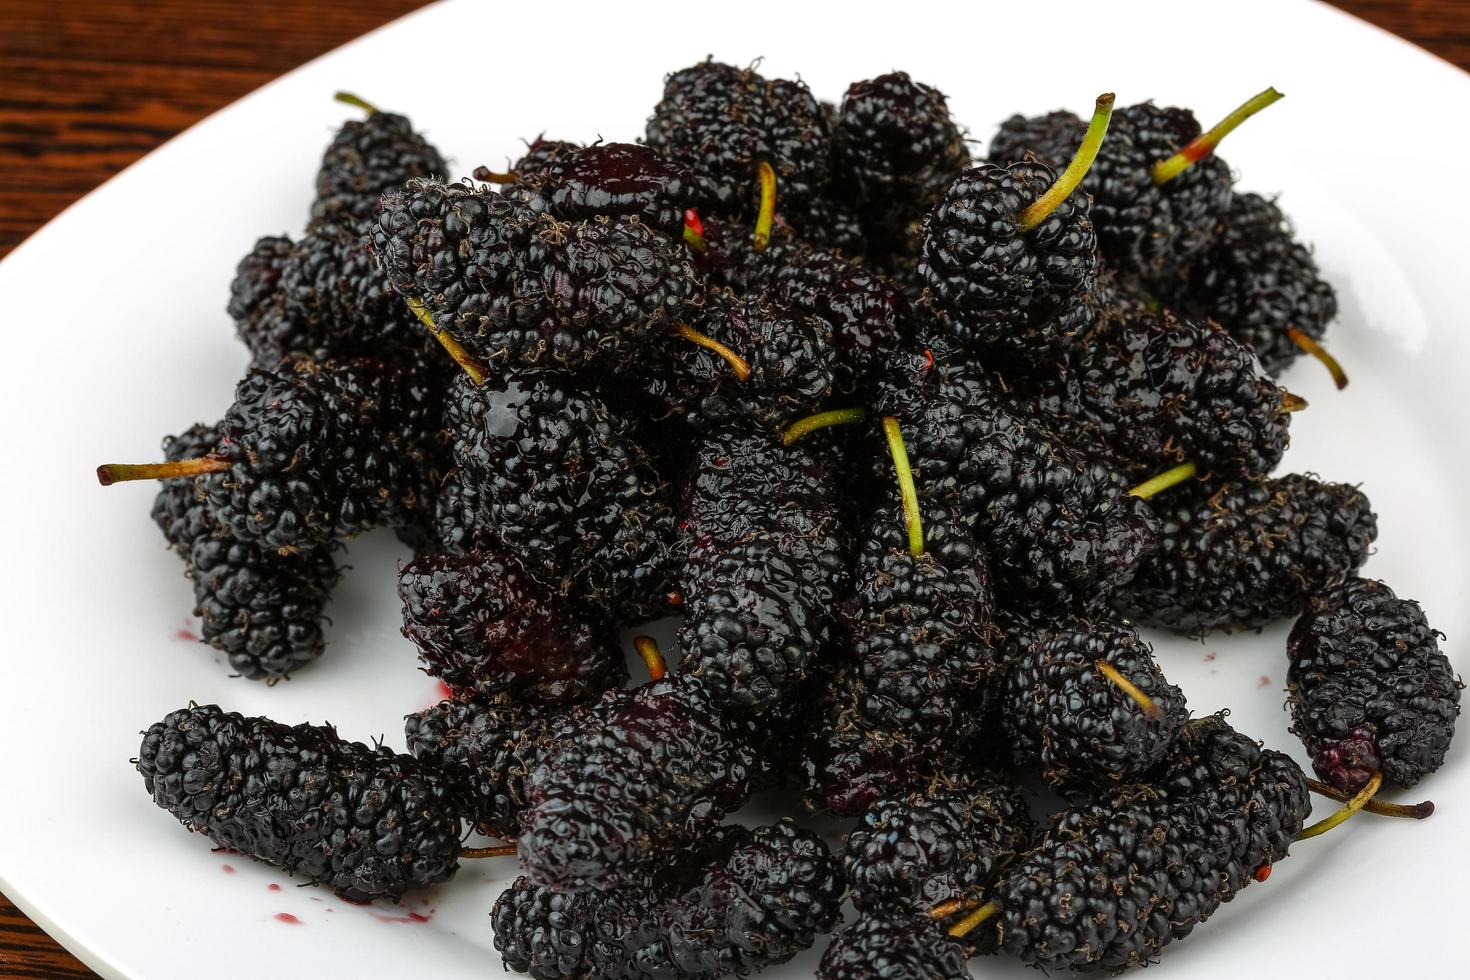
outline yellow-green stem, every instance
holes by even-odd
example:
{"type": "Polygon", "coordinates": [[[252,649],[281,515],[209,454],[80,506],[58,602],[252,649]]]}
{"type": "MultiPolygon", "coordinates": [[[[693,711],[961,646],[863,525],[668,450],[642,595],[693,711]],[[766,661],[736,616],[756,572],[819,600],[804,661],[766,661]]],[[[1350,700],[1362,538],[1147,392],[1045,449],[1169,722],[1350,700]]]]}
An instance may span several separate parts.
{"type": "Polygon", "coordinates": [[[774,218],[777,189],[776,174],[770,163],[763,160],[758,164],[757,171],[760,189],[759,209],[753,236],[754,247],[757,252],[764,251],[769,245],[774,218]]]}
{"type": "Polygon", "coordinates": [[[1128,491],[1130,495],[1146,499],[1150,498],[1159,493],[1195,476],[1197,472],[1196,463],[1188,462],[1172,468],[1134,487],[1128,491]]]}
{"type": "Polygon", "coordinates": [[[104,464],[97,467],[96,472],[99,483],[105,487],[115,483],[155,479],[164,479],[196,476],[203,474],[228,471],[233,464],[224,457],[211,455],[193,459],[147,464],[104,464]]]}
{"type": "Polygon", "coordinates": [[[727,362],[738,379],[744,381],[749,378],[750,370],[748,362],[729,347],[709,336],[698,331],[686,324],[680,323],[673,328],[674,334],[716,354],[727,362]]]}
{"type": "Polygon", "coordinates": [[[1211,154],[1222,139],[1247,119],[1282,98],[1283,94],[1273,87],[1255,95],[1233,111],[1217,124],[1194,139],[1172,156],[1153,165],[1151,175],[1156,184],[1162,184],[1184,172],[1193,164],[1211,154]]]}
{"type": "Polygon", "coordinates": [[[370,113],[377,113],[380,111],[377,106],[365,100],[353,93],[342,91],[337,91],[333,97],[336,101],[362,109],[370,113]]]}
{"type": "Polygon", "coordinates": [[[452,337],[435,323],[430,313],[419,299],[411,297],[406,300],[407,307],[430,332],[451,357],[476,384],[483,384],[488,376],[486,368],[452,337]]]}
{"type": "Polygon", "coordinates": [[[1107,661],[1099,660],[1095,662],[1096,669],[1108,680],[1139,705],[1149,719],[1159,719],[1162,715],[1162,711],[1153,699],[1107,661]]]}
{"type": "Polygon", "coordinates": [[[962,920],[949,929],[948,933],[951,937],[962,938],[999,911],[999,907],[996,902],[992,901],[981,906],[962,920]]]}
{"type": "Polygon", "coordinates": [[[1017,227],[1024,232],[1033,229],[1057,208],[1081,183],[1096,157],[1107,131],[1115,99],[1111,92],[1097,98],[1094,114],[1081,144],[1071,163],[1044,194],[1021,211],[1017,218],[1017,227]]]}
{"type": "Polygon", "coordinates": [[[858,422],[866,417],[866,409],[859,407],[836,409],[810,415],[799,420],[786,429],[783,435],[783,443],[789,445],[811,432],[827,427],[858,422]]]}
{"type": "MultiPolygon", "coordinates": [[[[1427,800],[1414,804],[1396,804],[1371,798],[1363,807],[1364,812],[1382,816],[1409,819],[1424,819],[1435,813],[1435,803],[1427,800]]],[[[1308,778],[1307,783],[1310,791],[1342,803],[1350,802],[1352,795],[1330,786],[1315,779],[1308,778]]]]}
{"type": "Polygon", "coordinates": [[[1382,785],[1382,772],[1373,774],[1362,789],[1340,809],[1331,816],[1311,825],[1303,830],[1295,837],[1298,841],[1311,838],[1323,834],[1344,822],[1364,807],[1382,785]]]}
{"type": "Polygon", "coordinates": [[[1343,389],[1349,384],[1349,379],[1340,364],[1317,340],[1295,326],[1287,328],[1287,334],[1296,346],[1316,359],[1327,368],[1338,391],[1343,389]]]}
{"type": "Polygon", "coordinates": [[[922,522],[917,493],[910,464],[898,419],[893,416],[886,416],[881,420],[886,440],[892,456],[897,477],[911,554],[916,558],[924,554],[924,542],[922,522]]]}

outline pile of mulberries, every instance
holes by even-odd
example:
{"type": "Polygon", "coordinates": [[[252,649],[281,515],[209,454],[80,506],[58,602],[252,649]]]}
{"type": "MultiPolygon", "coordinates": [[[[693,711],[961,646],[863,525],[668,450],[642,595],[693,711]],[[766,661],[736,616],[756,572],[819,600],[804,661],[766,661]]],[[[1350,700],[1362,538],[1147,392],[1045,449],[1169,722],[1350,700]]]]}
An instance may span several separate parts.
{"type": "Polygon", "coordinates": [[[133,762],[154,802],[193,832],[360,903],[438,887],[469,857],[507,861],[499,898],[457,885],[455,900],[478,901],[504,966],[540,978],[742,977],[826,943],[816,974],[829,980],[961,980],[973,955],[999,953],[1047,971],[1116,971],[1152,962],[1308,839],[1358,811],[1394,812],[1371,792],[1415,785],[1447,761],[1463,688],[1422,608],[1360,572],[1378,536],[1374,508],[1362,486],[1280,470],[1299,399],[1276,377],[1304,350],[1320,358],[1336,295],[1274,201],[1239,189],[1214,144],[1279,93],[1268,90],[1207,132],[1187,109],[1098,98],[1091,122],[1065,111],[1007,120],[981,158],[939,90],[899,70],[853,83],[838,103],[820,102],[802,82],[709,60],[670,74],[639,142],[534,139],[506,170],[459,176],[408,119],[342,95],[368,115],[344,124],[324,155],[306,228],[261,236],[237,266],[225,309],[250,358],[224,416],[164,440],[161,462],[99,466],[102,483],[159,479],[152,516],[192,585],[200,635],[239,676],[276,683],[350,640],[332,618],[331,593],[363,533],[396,533],[404,649],[443,693],[402,720],[404,751],[191,702],[147,728],[133,762]],[[1199,636],[1293,621],[1286,666],[1292,724],[1321,783],[1215,715],[1197,717],[1154,653],[1150,627],[1199,636]],[[1335,816],[1306,828],[1311,790],[1346,802],[1335,816]],[[753,796],[783,818],[741,825],[753,796]],[[821,813],[827,837],[797,823],[821,813]]]}

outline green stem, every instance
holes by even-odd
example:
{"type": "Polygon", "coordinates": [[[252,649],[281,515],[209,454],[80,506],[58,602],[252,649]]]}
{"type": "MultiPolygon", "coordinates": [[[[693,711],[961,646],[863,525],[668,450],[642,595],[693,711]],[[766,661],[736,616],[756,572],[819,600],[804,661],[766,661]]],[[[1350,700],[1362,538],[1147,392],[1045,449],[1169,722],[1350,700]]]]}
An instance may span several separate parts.
{"type": "Polygon", "coordinates": [[[754,247],[757,252],[763,251],[768,247],[773,225],[777,185],[776,174],[770,163],[762,159],[757,168],[760,190],[760,198],[758,215],[753,236],[754,247]]]}
{"type": "Polygon", "coordinates": [[[154,479],[179,478],[228,471],[233,463],[221,456],[210,455],[199,458],[148,464],[104,464],[97,467],[96,472],[99,483],[105,487],[115,483],[154,479]]]}
{"type": "Polygon", "coordinates": [[[1188,462],[1170,469],[1134,487],[1128,491],[1130,495],[1147,499],[1196,475],[1197,471],[1196,463],[1188,462]]]}
{"type": "Polygon", "coordinates": [[[1341,824],[1363,808],[1376,793],[1381,786],[1383,778],[1382,772],[1373,774],[1362,790],[1340,809],[1331,816],[1309,826],[1300,832],[1295,839],[1299,841],[1321,835],[1341,824]]]}
{"type": "Polygon", "coordinates": [[[893,416],[885,416],[881,421],[893,460],[899,486],[906,528],[908,532],[910,552],[915,558],[924,555],[924,537],[916,487],[898,419],[893,416]]]}
{"type": "Polygon", "coordinates": [[[373,104],[352,93],[344,91],[337,91],[333,97],[336,101],[362,109],[370,113],[377,113],[381,111],[373,104]]]}
{"type": "Polygon", "coordinates": [[[411,297],[406,299],[407,306],[420,322],[427,327],[435,338],[452,358],[476,384],[483,384],[488,376],[486,368],[452,337],[435,323],[430,313],[419,299],[411,297]]]}
{"type": "Polygon", "coordinates": [[[1029,231],[1041,223],[1079,186],[1099,152],[1108,127],[1115,99],[1111,92],[1098,97],[1092,119],[1076,154],[1070,164],[1045,193],[1020,212],[1016,223],[1021,232],[1029,231]]]}
{"type": "Polygon", "coordinates": [[[1316,359],[1327,368],[1338,390],[1344,389],[1349,384],[1349,379],[1340,364],[1317,340],[1295,326],[1287,327],[1287,334],[1296,346],[1316,359]]]}
{"type": "Polygon", "coordinates": [[[1222,139],[1250,117],[1282,98],[1283,94],[1273,87],[1259,93],[1238,107],[1213,127],[1191,141],[1172,156],[1153,165],[1151,175],[1156,184],[1163,184],[1187,170],[1192,164],[1211,154],[1222,139]]]}
{"type": "Polygon", "coordinates": [[[858,422],[866,417],[866,409],[859,407],[836,409],[810,415],[799,420],[786,429],[783,435],[783,443],[789,445],[811,432],[827,427],[858,422]]]}

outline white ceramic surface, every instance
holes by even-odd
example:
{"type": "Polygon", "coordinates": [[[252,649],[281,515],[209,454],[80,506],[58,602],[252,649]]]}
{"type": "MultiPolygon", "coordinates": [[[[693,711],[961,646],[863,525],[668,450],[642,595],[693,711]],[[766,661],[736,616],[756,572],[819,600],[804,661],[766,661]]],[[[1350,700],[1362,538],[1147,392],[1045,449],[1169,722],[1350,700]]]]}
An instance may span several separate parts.
{"type": "MultiPolygon", "coordinates": [[[[482,861],[404,910],[352,907],[243,858],[218,855],[151,805],[129,763],[141,728],[192,698],[293,722],[330,718],[347,735],[401,744],[400,717],[436,696],[398,632],[392,570],[404,551],[385,534],[354,543],[324,661],[275,688],[229,678],[209,649],[182,639],[191,592],[147,517],[151,486],[96,487],[96,463],[153,457],[161,435],[219,415],[246,360],[223,310],[233,266],[258,235],[301,230],[320,151],[348,110],[330,98],[341,87],[410,114],[462,171],[515,157],[521,137],[636,139],[666,73],[707,54],[742,63],[762,55],[769,75],[801,75],[821,97],[839,98],[848,82],[900,67],[950,93],[953,112],[982,141],[1009,112],[1086,107],[1100,90],[1116,90],[1121,104],[1152,97],[1215,117],[1269,83],[1289,96],[1230,138],[1224,150],[1246,188],[1277,192],[1343,299],[1331,342],[1354,381],[1339,394],[1311,361],[1294,366],[1286,382],[1312,403],[1295,421],[1287,466],[1363,483],[1380,512],[1380,543],[1366,570],[1423,602],[1460,668],[1470,667],[1466,510],[1470,296],[1465,287],[1470,204],[1460,183],[1470,132],[1457,123],[1470,78],[1414,48],[1323,6],[1297,2],[948,4],[933,0],[820,8],[756,0],[733,5],[440,5],[389,26],[291,74],[206,120],[75,205],[0,264],[0,399],[3,652],[0,663],[0,888],[107,977],[480,977],[500,975],[485,912],[514,867],[482,861]]],[[[1310,843],[1163,959],[1167,976],[1451,975],[1464,956],[1438,937],[1458,936],[1470,805],[1470,768],[1463,745],[1419,792],[1439,801],[1439,815],[1420,825],[1366,818],[1310,843]]],[[[1159,643],[1159,657],[1200,714],[1228,705],[1241,729],[1302,756],[1282,710],[1284,624],[1258,635],[1159,643]]],[[[976,974],[1022,976],[1015,964],[987,959],[976,974]]],[[[815,951],[769,977],[809,975],[815,951]]]]}

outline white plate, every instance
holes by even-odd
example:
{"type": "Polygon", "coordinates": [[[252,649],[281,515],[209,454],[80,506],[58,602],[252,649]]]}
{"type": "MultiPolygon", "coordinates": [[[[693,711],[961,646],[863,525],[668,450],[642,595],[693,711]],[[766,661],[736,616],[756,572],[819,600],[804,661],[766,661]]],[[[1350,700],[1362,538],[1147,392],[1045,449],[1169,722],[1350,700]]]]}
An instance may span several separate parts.
{"type": "MultiPolygon", "coordinates": [[[[1465,285],[1470,205],[1459,183],[1470,140],[1455,108],[1470,102],[1470,78],[1414,48],[1323,6],[1269,2],[1220,5],[966,4],[922,0],[864,10],[775,3],[497,7],[440,5],[400,21],[292,73],[191,129],[67,211],[0,264],[4,322],[0,420],[5,464],[0,493],[5,652],[0,664],[0,889],[104,976],[482,977],[500,975],[486,912],[514,867],[481,861],[403,910],[352,907],[246,859],[217,855],[151,804],[129,764],[140,729],[193,698],[289,722],[333,720],[347,736],[401,745],[400,717],[436,697],[398,628],[392,569],[404,551],[385,535],[354,543],[324,661],[276,688],[230,678],[208,648],[180,640],[191,591],[147,516],[152,486],[96,487],[97,462],[152,458],[161,435],[219,416],[246,361],[223,310],[233,266],[258,235],[301,230],[320,151],[348,111],[330,98],[341,87],[410,114],[462,171],[515,157],[521,137],[636,139],[666,73],[711,53],[736,63],[763,56],[768,75],[801,75],[821,97],[839,98],[848,82],[900,66],[949,93],[954,114],[983,140],[1009,112],[1088,107],[1098,91],[1115,90],[1122,104],[1152,97],[1215,117],[1270,83],[1289,96],[1231,137],[1223,150],[1249,189],[1277,191],[1341,296],[1343,312],[1329,338],[1354,380],[1340,395],[1313,362],[1298,363],[1286,380],[1312,407],[1295,418],[1288,467],[1364,484],[1380,515],[1379,549],[1366,570],[1423,602],[1462,669],[1470,618],[1466,512],[1470,297],[1465,285]]],[[[1441,974],[1464,959],[1447,937],[1458,935],[1470,783],[1462,747],[1422,789],[1441,809],[1423,824],[1364,818],[1309,844],[1164,958],[1170,976],[1441,974]]],[[[1282,708],[1284,625],[1258,635],[1160,644],[1160,656],[1199,714],[1228,705],[1242,730],[1302,756],[1282,708]]],[[[768,976],[809,975],[817,952],[768,976]]],[[[976,969],[1020,977],[1019,966],[991,960],[976,969]]]]}

